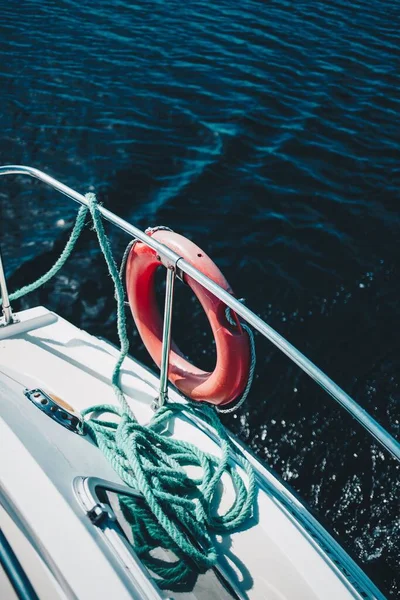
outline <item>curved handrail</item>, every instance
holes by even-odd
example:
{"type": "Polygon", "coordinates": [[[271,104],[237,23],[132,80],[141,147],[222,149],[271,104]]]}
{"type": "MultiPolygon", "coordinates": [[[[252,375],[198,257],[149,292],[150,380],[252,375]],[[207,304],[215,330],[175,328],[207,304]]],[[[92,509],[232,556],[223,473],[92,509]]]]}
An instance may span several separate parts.
{"type": "MultiPolygon", "coordinates": [[[[158,253],[166,266],[174,265],[179,270],[190,276],[216,296],[268,339],[314,380],[344,408],[394,457],[400,460],[400,443],[365,410],[320,369],[283,337],[248,308],[176,253],[142,231],[100,205],[99,210],[104,218],[135,238],[143,242],[158,253]]],[[[51,187],[82,205],[89,206],[86,197],[41,171],[31,167],[19,165],[0,166],[0,176],[14,174],[27,175],[38,179],[51,187]]]]}

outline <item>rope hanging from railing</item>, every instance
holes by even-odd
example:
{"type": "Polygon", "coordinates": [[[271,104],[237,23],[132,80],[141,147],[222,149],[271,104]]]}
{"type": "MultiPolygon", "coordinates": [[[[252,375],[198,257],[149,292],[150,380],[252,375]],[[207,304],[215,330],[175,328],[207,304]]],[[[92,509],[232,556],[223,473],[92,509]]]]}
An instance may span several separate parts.
{"type": "MultiPolygon", "coordinates": [[[[222,409],[217,406],[215,408],[216,411],[221,414],[230,414],[238,410],[246,401],[252,385],[256,366],[256,353],[254,335],[250,327],[245,323],[241,322],[242,328],[247,332],[250,343],[250,351],[251,359],[248,380],[241,397],[236,401],[234,405],[228,408],[222,409]]],[[[231,315],[231,310],[228,306],[225,311],[226,318],[231,325],[235,325],[236,324],[231,315]]],[[[239,300],[243,302],[244,298],[239,300]]]]}
{"type": "MultiPolygon", "coordinates": [[[[64,265],[73,251],[76,243],[84,227],[88,208],[82,206],[79,211],[69,238],[60,256],[52,267],[43,275],[35,281],[21,288],[10,294],[9,299],[12,301],[20,298],[34,291],[45,284],[57,274],[64,265]]],[[[3,303],[0,297],[0,305],[3,303]]]]}

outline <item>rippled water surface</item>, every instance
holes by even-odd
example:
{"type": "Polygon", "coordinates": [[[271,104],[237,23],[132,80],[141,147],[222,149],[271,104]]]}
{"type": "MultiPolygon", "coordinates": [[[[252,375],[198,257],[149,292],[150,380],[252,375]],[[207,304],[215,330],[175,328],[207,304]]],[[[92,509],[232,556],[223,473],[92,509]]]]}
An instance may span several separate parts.
{"type": "MultiPolygon", "coordinates": [[[[363,2],[321,1],[156,1],[100,0],[96,2],[12,0],[1,5],[0,68],[0,163],[25,163],[45,170],[81,191],[96,190],[104,204],[139,226],[165,224],[193,239],[217,261],[236,291],[263,318],[310,357],[396,436],[399,432],[399,315],[400,53],[399,46],[400,6],[397,0],[363,2]]],[[[396,577],[399,531],[396,501],[399,491],[397,467],[333,401],[267,342],[257,336],[258,356],[257,380],[245,410],[225,420],[257,453],[300,493],[385,593],[396,596],[400,589],[396,577]]],[[[31,180],[15,178],[0,182],[1,235],[12,288],[42,273],[60,252],[76,211],[72,205],[31,180]]],[[[42,302],[88,330],[115,340],[115,309],[110,284],[92,234],[87,232],[69,264],[55,281],[21,303],[19,307],[42,302]]],[[[186,289],[179,290],[173,331],[185,350],[200,366],[213,367],[213,347],[203,314],[186,289]]],[[[132,354],[150,363],[130,321],[132,354]]],[[[118,257],[127,241],[123,235],[112,235],[118,257]]]]}

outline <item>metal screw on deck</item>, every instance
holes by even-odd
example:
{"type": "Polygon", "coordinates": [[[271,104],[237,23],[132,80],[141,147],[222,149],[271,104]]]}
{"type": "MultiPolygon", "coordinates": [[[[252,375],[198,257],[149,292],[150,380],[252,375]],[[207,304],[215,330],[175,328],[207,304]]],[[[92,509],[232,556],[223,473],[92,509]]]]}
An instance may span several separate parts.
{"type": "Polygon", "coordinates": [[[159,396],[154,402],[154,408],[157,409],[164,405],[168,397],[168,380],[169,358],[171,342],[172,312],[176,268],[171,265],[167,267],[166,284],[163,327],[162,350],[160,370],[160,383],[159,396]]]}

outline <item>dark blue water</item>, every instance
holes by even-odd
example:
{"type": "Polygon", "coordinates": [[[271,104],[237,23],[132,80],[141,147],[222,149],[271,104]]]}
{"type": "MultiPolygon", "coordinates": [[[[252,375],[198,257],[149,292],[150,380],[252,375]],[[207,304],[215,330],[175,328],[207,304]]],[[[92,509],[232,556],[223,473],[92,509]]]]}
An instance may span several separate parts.
{"type": "MultiPolygon", "coordinates": [[[[0,70],[0,163],[26,163],[47,171],[83,192],[95,189],[104,204],[141,227],[164,224],[193,239],[216,260],[237,292],[262,317],[309,356],[395,435],[399,434],[400,310],[398,269],[400,226],[400,50],[399,45],[400,5],[397,0],[361,2],[323,1],[156,1],[100,0],[96,2],[15,0],[1,5],[0,70]]],[[[245,410],[225,422],[301,494],[386,594],[397,595],[399,469],[335,403],[267,342],[257,337],[258,366],[256,383],[245,410]]],[[[72,205],[31,180],[15,178],[0,183],[1,233],[12,288],[42,273],[60,252],[75,213],[72,205]]],[[[115,339],[115,308],[110,284],[91,233],[87,232],[67,268],[53,282],[18,306],[42,302],[91,332],[115,339]]],[[[204,316],[187,290],[178,290],[174,333],[193,361],[212,368],[213,347],[204,316]]],[[[149,362],[131,322],[132,354],[149,362]]],[[[116,233],[112,239],[119,257],[127,240],[116,233]]]]}

